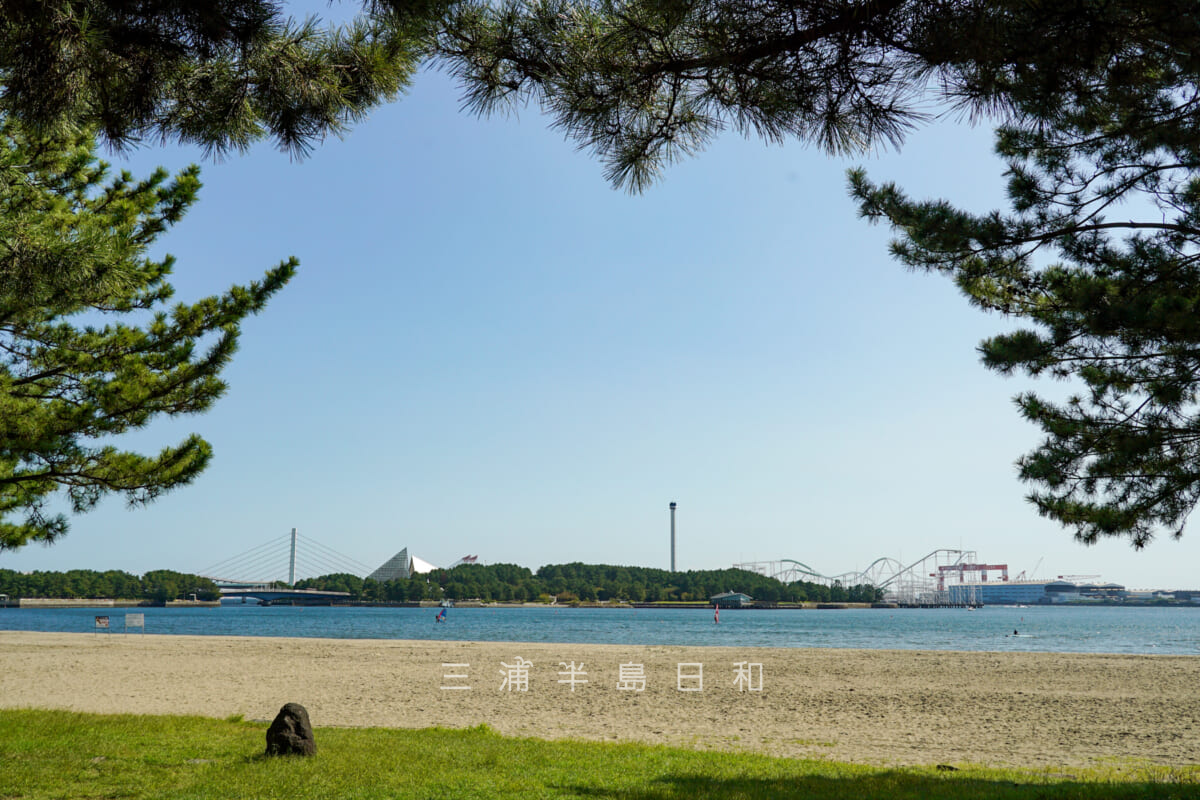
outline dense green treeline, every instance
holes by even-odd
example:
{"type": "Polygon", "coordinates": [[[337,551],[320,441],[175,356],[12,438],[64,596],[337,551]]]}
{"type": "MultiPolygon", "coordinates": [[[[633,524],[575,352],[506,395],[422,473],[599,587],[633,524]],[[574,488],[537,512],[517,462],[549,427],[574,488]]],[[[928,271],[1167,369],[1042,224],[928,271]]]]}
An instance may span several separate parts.
{"type": "Polygon", "coordinates": [[[874,602],[882,598],[882,590],[868,585],[830,587],[810,582],[783,583],[775,579],[747,571],[735,569],[677,572],[649,568],[574,563],[543,566],[535,572],[513,564],[463,564],[449,570],[438,570],[408,579],[382,583],[343,573],[299,581],[295,587],[349,592],[353,600],[369,602],[397,602],[426,600],[543,601],[618,601],[641,602],[670,601],[707,601],[711,596],[728,591],[745,593],[758,602],[874,602]]]}
{"type": "Polygon", "coordinates": [[[64,572],[37,571],[25,573],[0,568],[0,594],[5,594],[12,598],[87,599],[107,598],[120,599],[144,599],[162,602],[189,598],[194,594],[198,600],[217,600],[221,596],[218,587],[208,578],[166,570],[151,571],[140,577],[123,571],[72,570],[64,572]]]}
{"type": "MultiPolygon", "coordinates": [[[[759,602],[871,602],[881,599],[882,591],[867,585],[847,587],[801,582],[789,584],[751,572],[736,569],[677,572],[648,568],[574,563],[542,566],[535,574],[528,568],[510,564],[464,564],[450,570],[440,569],[408,579],[381,583],[343,572],[297,582],[295,587],[347,592],[354,602],[399,602],[441,599],[528,602],[616,601],[639,602],[672,601],[706,601],[713,595],[726,591],[743,592],[759,602]]],[[[116,598],[167,601],[195,596],[200,600],[219,600],[219,589],[209,578],[165,570],[151,571],[140,577],[123,571],[72,570],[64,572],[38,571],[23,573],[0,568],[0,593],[13,598],[116,598]]]]}

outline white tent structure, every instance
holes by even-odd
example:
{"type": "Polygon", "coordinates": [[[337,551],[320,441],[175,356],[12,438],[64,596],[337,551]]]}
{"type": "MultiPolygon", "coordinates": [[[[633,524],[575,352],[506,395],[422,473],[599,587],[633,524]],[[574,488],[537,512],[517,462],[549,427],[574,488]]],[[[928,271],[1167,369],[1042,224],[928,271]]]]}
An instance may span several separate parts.
{"type": "Polygon", "coordinates": [[[417,574],[424,574],[439,568],[436,565],[414,556],[410,556],[406,548],[404,548],[369,575],[367,579],[383,583],[388,581],[400,579],[408,579],[417,574]]]}
{"type": "Polygon", "coordinates": [[[425,574],[440,568],[435,565],[418,557],[411,557],[410,570],[411,574],[425,574]]]}

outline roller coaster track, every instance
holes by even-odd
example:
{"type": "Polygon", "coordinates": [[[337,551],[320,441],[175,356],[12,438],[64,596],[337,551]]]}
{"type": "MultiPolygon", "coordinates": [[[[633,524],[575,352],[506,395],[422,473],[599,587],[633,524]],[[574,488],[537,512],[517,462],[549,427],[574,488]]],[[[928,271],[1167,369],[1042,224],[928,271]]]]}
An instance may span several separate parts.
{"type": "Polygon", "coordinates": [[[823,574],[805,563],[794,559],[780,559],[775,561],[734,564],[735,568],[756,572],[790,584],[800,580],[829,586],[838,585],[845,587],[868,584],[884,590],[887,598],[903,602],[920,602],[922,597],[936,592],[938,567],[976,563],[977,559],[975,551],[944,548],[935,550],[906,566],[893,557],[879,557],[863,570],[854,570],[834,575],[823,574]]]}

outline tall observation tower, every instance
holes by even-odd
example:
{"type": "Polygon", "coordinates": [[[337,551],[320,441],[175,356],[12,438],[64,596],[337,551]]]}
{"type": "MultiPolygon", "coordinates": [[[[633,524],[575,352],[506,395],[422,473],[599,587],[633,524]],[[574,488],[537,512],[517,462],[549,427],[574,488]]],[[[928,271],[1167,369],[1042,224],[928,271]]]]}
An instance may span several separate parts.
{"type": "Polygon", "coordinates": [[[676,537],[675,514],[677,506],[676,502],[672,501],[669,505],[670,513],[670,550],[671,554],[670,563],[670,568],[673,574],[676,570],[676,560],[675,556],[676,542],[676,537]]]}

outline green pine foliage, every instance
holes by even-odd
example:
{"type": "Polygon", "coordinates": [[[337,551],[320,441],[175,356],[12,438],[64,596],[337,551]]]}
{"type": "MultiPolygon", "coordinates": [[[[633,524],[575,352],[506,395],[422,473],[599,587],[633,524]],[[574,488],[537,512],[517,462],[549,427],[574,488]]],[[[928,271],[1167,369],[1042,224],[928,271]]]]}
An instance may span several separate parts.
{"type": "Polygon", "coordinates": [[[349,24],[333,27],[285,16],[284,4],[267,0],[206,0],[182,3],[172,0],[31,0],[0,5],[0,110],[42,132],[94,128],[106,142],[117,147],[154,137],[199,145],[215,153],[241,149],[266,136],[292,155],[302,155],[329,134],[338,134],[381,102],[393,100],[408,83],[419,62],[429,18],[436,18],[437,1],[412,4],[369,3],[349,24]]]}
{"type": "Polygon", "coordinates": [[[432,58],[462,81],[468,109],[487,114],[527,102],[534,102],[571,138],[603,160],[608,180],[636,192],[645,189],[674,161],[701,151],[718,133],[730,129],[774,143],[795,137],[834,153],[855,153],[901,142],[906,132],[940,107],[959,106],[979,117],[1005,119],[1025,103],[1062,104],[1078,88],[1109,79],[1107,59],[1117,66],[1147,48],[1190,58],[1197,9],[1187,0],[1082,0],[1066,3],[1019,0],[547,0],[462,0],[448,7],[432,58]]]}
{"type": "Polygon", "coordinates": [[[1009,0],[463,0],[449,11],[434,57],[464,82],[468,107],[484,114],[513,103],[535,102],[574,140],[603,159],[612,183],[640,192],[676,159],[696,152],[726,127],[773,142],[796,136],[834,152],[853,152],[896,141],[925,114],[942,107],[999,124],[997,150],[1009,162],[1010,213],[970,214],[946,202],[915,202],[893,185],[876,186],[854,171],[850,184],[865,216],[890,223],[901,234],[893,252],[906,266],[950,275],[971,302],[1029,325],[982,343],[983,361],[992,370],[1065,379],[1076,392],[1063,403],[1030,392],[1016,399],[1021,413],[1044,431],[1043,443],[1017,463],[1039,513],[1063,524],[1085,543],[1118,536],[1140,548],[1164,531],[1178,537],[1200,497],[1200,360],[1200,275],[1197,271],[1200,191],[1200,7],[1186,0],[1083,0],[1057,3],[1009,0]]]}
{"type": "Polygon", "coordinates": [[[697,152],[727,125],[776,143],[792,136],[812,140],[831,152],[858,152],[881,140],[895,143],[922,114],[912,104],[919,83],[908,54],[894,44],[914,37],[914,26],[934,16],[916,13],[920,6],[936,4],[887,0],[799,2],[788,0],[601,0],[592,3],[576,0],[463,0],[449,10],[445,29],[438,40],[435,59],[464,82],[467,108],[487,114],[513,103],[535,101],[569,136],[604,160],[609,181],[639,192],[656,179],[667,164],[697,152]]]}
{"type": "Polygon", "coordinates": [[[1051,75],[996,64],[978,83],[981,98],[1000,97],[1012,107],[1012,122],[997,131],[997,152],[1008,161],[1009,213],[970,214],[945,201],[913,202],[896,185],[873,185],[860,170],[851,173],[852,193],[869,219],[888,221],[899,234],[892,253],[908,267],[949,275],[972,304],[1026,324],[1018,330],[990,338],[979,347],[985,365],[1003,374],[1021,373],[1067,380],[1072,394],[1062,403],[1030,392],[1015,399],[1022,414],[1042,429],[1044,440],[1018,462],[1020,477],[1035,486],[1029,497],[1041,513],[1073,530],[1077,539],[1090,544],[1103,537],[1122,537],[1139,549],[1163,531],[1178,538],[1200,496],[1200,142],[1200,11],[1192,4],[1082,3],[1081,29],[1071,34],[1092,44],[1063,53],[1064,66],[1051,75]]]}
{"type": "Polygon", "coordinates": [[[132,505],[143,504],[194,480],[212,458],[211,446],[196,434],[147,456],[114,445],[114,438],[158,419],[205,412],[226,388],[220,376],[237,347],[240,321],[262,308],[293,276],[298,262],[290,258],[267,272],[263,279],[193,303],[170,306],[172,257],[154,260],[146,256],[156,237],[181,218],[199,191],[198,169],[192,166],[172,178],[163,169],[140,181],[127,173],[109,177],[107,166],[95,158],[92,140],[83,134],[60,140],[31,138],[9,120],[0,127],[0,551],[35,541],[50,542],[67,532],[66,510],[83,514],[109,494],[121,495],[132,505]]]}
{"type": "Polygon", "coordinates": [[[92,154],[93,136],[117,149],[150,139],[179,141],[219,155],[268,137],[291,155],[302,155],[329,134],[337,134],[408,85],[444,0],[363,3],[350,23],[331,27],[288,16],[285,4],[268,0],[144,0],[25,0],[0,4],[0,550],[57,539],[68,527],[61,508],[84,513],[109,493],[139,505],[194,479],[211,459],[211,447],[197,435],[148,456],[117,447],[116,438],[157,418],[202,412],[225,390],[219,374],[235,351],[240,319],[257,311],[293,274],[296,264],[288,260],[257,282],[192,304],[169,305],[171,259],[149,260],[146,248],[194,202],[199,183],[194,166],[172,178],[162,171],[140,181],[125,173],[111,178],[92,154]]]}

